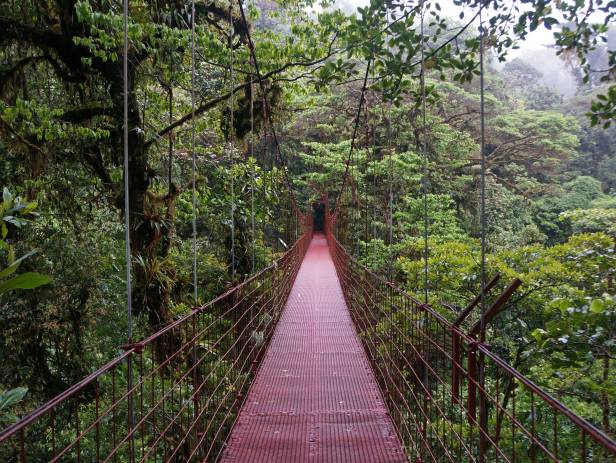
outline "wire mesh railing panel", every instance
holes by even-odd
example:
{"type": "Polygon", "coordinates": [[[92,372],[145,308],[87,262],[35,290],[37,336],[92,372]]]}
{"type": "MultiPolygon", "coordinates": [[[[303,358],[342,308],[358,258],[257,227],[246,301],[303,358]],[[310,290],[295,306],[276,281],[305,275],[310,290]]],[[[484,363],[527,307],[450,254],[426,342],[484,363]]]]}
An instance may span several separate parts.
{"type": "Polygon", "coordinates": [[[310,227],[306,221],[303,234],[281,258],[249,279],[146,339],[126,346],[122,354],[34,412],[0,433],[0,462],[165,462],[216,461],[222,451],[226,439],[279,318],[311,238],[310,227]]]}
{"type": "Polygon", "coordinates": [[[330,249],[353,321],[368,356],[393,420],[412,462],[568,462],[575,463],[616,461],[616,442],[552,397],[473,337],[463,332],[431,307],[418,301],[356,262],[334,236],[335,217],[326,216],[326,232],[330,249]]]}

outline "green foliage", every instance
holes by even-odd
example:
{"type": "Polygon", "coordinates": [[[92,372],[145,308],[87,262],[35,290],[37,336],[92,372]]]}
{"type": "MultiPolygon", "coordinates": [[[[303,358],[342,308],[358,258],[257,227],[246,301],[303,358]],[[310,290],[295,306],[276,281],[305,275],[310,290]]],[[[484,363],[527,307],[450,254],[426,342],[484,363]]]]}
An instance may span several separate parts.
{"type": "MultiPolygon", "coordinates": [[[[427,212],[429,217],[428,228],[428,232],[431,238],[437,242],[457,241],[464,238],[465,234],[460,225],[459,218],[455,215],[454,203],[453,199],[448,195],[442,194],[429,194],[427,197],[427,212]]],[[[408,196],[402,199],[407,205],[393,217],[395,221],[400,223],[398,230],[406,236],[417,237],[422,235],[423,231],[424,203],[423,198],[417,196],[413,197],[408,196]]]]}
{"type": "Polygon", "coordinates": [[[616,208],[602,208],[592,207],[588,209],[577,209],[566,211],[560,214],[560,219],[568,223],[574,233],[593,232],[604,231],[616,237],[616,208]]]}
{"type": "Polygon", "coordinates": [[[17,416],[11,413],[10,410],[16,405],[21,402],[29,390],[23,386],[9,390],[4,390],[0,389],[0,425],[5,426],[11,424],[17,420],[17,416]]]}
{"type": "Polygon", "coordinates": [[[490,164],[503,178],[520,184],[520,192],[533,192],[532,188],[525,188],[521,182],[526,178],[534,179],[543,183],[546,176],[560,172],[563,166],[575,158],[577,148],[579,143],[577,135],[579,128],[578,123],[574,118],[550,111],[519,110],[500,115],[493,120],[495,135],[491,144],[493,148],[487,154],[490,164]],[[510,169],[512,163],[517,167],[523,167],[522,171],[510,169]]]}
{"type": "MultiPolygon", "coordinates": [[[[563,400],[581,414],[601,426],[601,413],[595,404],[614,400],[613,371],[608,368],[604,374],[604,359],[613,357],[616,352],[616,307],[614,303],[614,240],[602,233],[574,235],[567,242],[554,246],[532,245],[493,253],[488,256],[489,275],[501,273],[504,286],[513,278],[521,278],[523,287],[488,329],[491,347],[507,358],[514,359],[519,348],[522,353],[521,360],[513,366],[535,378],[547,387],[568,392],[563,400]]],[[[479,258],[477,246],[470,242],[464,243],[450,241],[440,244],[431,241],[428,265],[431,299],[434,306],[440,309],[442,300],[459,307],[464,307],[479,291],[479,258]]],[[[409,289],[418,293],[423,291],[423,275],[422,244],[419,240],[405,243],[408,255],[399,258],[398,264],[409,289]]],[[[454,314],[442,307],[444,315],[453,318],[454,314]]],[[[498,289],[493,291],[492,299],[498,293],[498,289]]],[[[610,411],[611,421],[616,418],[610,411]]]]}
{"type": "Polygon", "coordinates": [[[586,229],[580,228],[581,223],[576,223],[579,217],[585,216],[586,221],[602,221],[601,215],[605,215],[609,220],[610,212],[602,212],[600,208],[593,208],[594,202],[608,198],[603,194],[601,182],[591,177],[581,176],[556,188],[554,193],[546,195],[536,202],[538,210],[538,224],[540,228],[549,238],[551,242],[561,241],[571,232],[572,228],[581,231],[608,231],[610,224],[606,223],[607,228],[598,227],[586,229]],[[597,214],[595,220],[593,212],[588,212],[592,209],[596,209],[597,214]]]}
{"type": "Polygon", "coordinates": [[[18,289],[33,289],[49,283],[51,279],[47,276],[34,272],[27,272],[11,278],[7,281],[0,282],[0,295],[18,289]]]}
{"type": "MultiPolygon", "coordinates": [[[[437,298],[443,298],[451,303],[462,305],[474,296],[478,283],[478,249],[476,243],[455,241],[436,243],[429,240],[428,275],[428,281],[431,294],[437,298]]],[[[404,277],[405,287],[413,293],[420,294],[424,291],[424,269],[425,261],[421,258],[423,251],[423,242],[419,240],[403,242],[404,254],[398,260],[399,269],[404,277]]]]}
{"type": "MultiPolygon", "coordinates": [[[[14,247],[9,240],[9,235],[14,229],[18,229],[28,224],[28,218],[35,215],[36,203],[32,202],[28,203],[19,197],[15,197],[6,186],[3,191],[2,203],[0,205],[0,250],[7,255],[6,267],[0,269],[0,299],[6,293],[19,289],[33,289],[48,284],[51,280],[48,276],[35,272],[27,272],[14,276],[20,265],[36,252],[30,251],[16,259],[14,247]]],[[[18,387],[8,390],[0,389],[0,425],[5,426],[17,420],[17,416],[12,411],[15,405],[22,401],[28,391],[26,387],[18,387]]]]}
{"type": "MultiPolygon", "coordinates": [[[[546,238],[536,223],[536,216],[532,201],[492,179],[489,178],[486,183],[486,229],[487,237],[491,247],[498,250],[544,242],[546,238]]],[[[479,217],[475,221],[474,230],[480,229],[479,217]]],[[[481,205],[477,204],[474,209],[479,210],[481,205]]]]}
{"type": "Polygon", "coordinates": [[[591,125],[592,126],[602,125],[604,129],[609,128],[614,118],[616,118],[616,85],[611,85],[608,90],[607,94],[601,94],[597,96],[597,100],[591,103],[591,109],[588,115],[590,117],[591,125]]]}
{"type": "Polygon", "coordinates": [[[3,191],[3,198],[0,208],[0,251],[4,251],[6,255],[6,266],[0,269],[0,298],[6,293],[19,289],[33,289],[48,284],[51,280],[48,276],[35,272],[27,272],[13,276],[23,262],[33,255],[37,251],[31,251],[17,258],[15,256],[15,250],[13,245],[8,241],[9,235],[10,227],[20,228],[28,223],[27,217],[34,215],[34,211],[37,204],[33,202],[29,203],[24,201],[19,197],[14,197],[6,186],[3,191]]]}

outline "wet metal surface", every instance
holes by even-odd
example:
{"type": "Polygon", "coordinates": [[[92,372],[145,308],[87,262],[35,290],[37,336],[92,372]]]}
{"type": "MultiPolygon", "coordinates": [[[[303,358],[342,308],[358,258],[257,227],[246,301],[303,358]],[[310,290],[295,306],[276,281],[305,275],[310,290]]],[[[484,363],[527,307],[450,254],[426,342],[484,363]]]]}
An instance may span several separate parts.
{"type": "Polygon", "coordinates": [[[323,234],[315,234],[263,362],[243,406],[222,459],[226,463],[293,462],[381,462],[394,463],[407,461],[386,409],[376,382],[351,320],[323,234]]]}

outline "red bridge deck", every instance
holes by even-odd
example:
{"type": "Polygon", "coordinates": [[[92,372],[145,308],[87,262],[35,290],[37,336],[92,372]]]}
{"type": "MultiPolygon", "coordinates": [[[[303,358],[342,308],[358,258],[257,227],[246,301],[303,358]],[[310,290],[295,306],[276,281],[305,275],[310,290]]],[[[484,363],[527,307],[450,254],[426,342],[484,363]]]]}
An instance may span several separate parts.
{"type": "Polygon", "coordinates": [[[226,463],[291,462],[407,462],[406,457],[387,412],[379,389],[355,330],[345,303],[341,287],[323,235],[315,235],[307,253],[261,367],[249,392],[222,459],[226,463]]]}

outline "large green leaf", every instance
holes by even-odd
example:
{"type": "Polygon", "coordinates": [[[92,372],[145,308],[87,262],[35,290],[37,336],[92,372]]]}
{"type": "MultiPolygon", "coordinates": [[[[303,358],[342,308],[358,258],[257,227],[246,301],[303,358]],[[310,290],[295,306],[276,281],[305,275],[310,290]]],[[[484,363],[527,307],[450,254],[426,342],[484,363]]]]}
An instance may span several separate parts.
{"type": "Polygon", "coordinates": [[[10,412],[11,407],[20,402],[24,397],[28,391],[28,388],[24,387],[18,387],[10,390],[0,390],[0,423],[3,427],[8,424],[16,422],[18,420],[18,416],[10,412]]]}
{"type": "Polygon", "coordinates": [[[598,314],[603,312],[605,308],[605,304],[603,300],[599,299],[593,299],[590,305],[590,312],[594,314],[598,314]]]}
{"type": "Polygon", "coordinates": [[[4,208],[8,210],[9,207],[13,200],[13,198],[12,194],[8,188],[4,186],[3,193],[3,202],[4,208]]]}
{"type": "Polygon", "coordinates": [[[18,387],[5,391],[0,391],[0,411],[6,410],[13,405],[21,401],[28,391],[28,388],[24,387],[18,387]]]}
{"type": "Polygon", "coordinates": [[[38,251],[34,250],[29,252],[17,259],[12,262],[9,266],[4,269],[0,270],[0,278],[4,278],[9,276],[15,272],[18,268],[21,263],[22,262],[37,252],[38,251]]]}
{"type": "Polygon", "coordinates": [[[0,295],[16,289],[32,289],[47,284],[51,281],[50,277],[36,272],[26,272],[28,273],[21,274],[7,281],[0,282],[0,295]]]}

